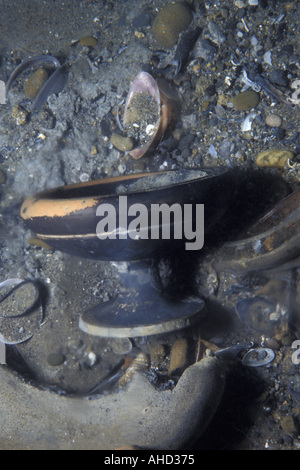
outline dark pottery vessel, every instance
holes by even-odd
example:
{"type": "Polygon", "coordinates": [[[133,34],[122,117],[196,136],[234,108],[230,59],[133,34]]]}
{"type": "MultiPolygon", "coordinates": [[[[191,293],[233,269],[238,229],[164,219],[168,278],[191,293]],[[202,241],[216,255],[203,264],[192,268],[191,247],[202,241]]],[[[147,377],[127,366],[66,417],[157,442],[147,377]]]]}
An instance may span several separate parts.
{"type": "MultiPolygon", "coordinates": [[[[191,297],[178,301],[165,297],[156,284],[149,260],[158,259],[172,251],[186,249],[189,242],[190,248],[199,250],[203,244],[195,247],[191,244],[191,237],[186,235],[185,219],[182,213],[187,205],[191,206],[204,205],[205,219],[205,226],[200,228],[207,234],[224,213],[234,193],[232,175],[224,169],[201,169],[135,174],[65,186],[46,191],[29,198],[22,205],[21,216],[32,231],[53,248],[73,255],[102,260],[129,262],[125,268],[120,268],[121,288],[117,299],[97,305],[83,314],[80,320],[80,328],[90,334],[102,336],[144,336],[183,328],[202,318],[204,303],[200,298],[191,297]],[[143,209],[149,215],[153,209],[165,204],[170,210],[174,204],[179,210],[179,229],[181,236],[175,234],[176,214],[166,221],[157,218],[154,238],[152,221],[144,227],[143,235],[137,230],[133,232],[130,224],[134,221],[128,208],[134,208],[135,215],[143,209]],[[99,213],[107,218],[107,230],[103,230],[104,224],[99,228],[99,213]],[[169,225],[169,237],[163,237],[164,225],[169,225]],[[109,229],[112,222],[113,230],[109,229]]],[[[194,227],[195,238],[198,235],[194,227]]]]}

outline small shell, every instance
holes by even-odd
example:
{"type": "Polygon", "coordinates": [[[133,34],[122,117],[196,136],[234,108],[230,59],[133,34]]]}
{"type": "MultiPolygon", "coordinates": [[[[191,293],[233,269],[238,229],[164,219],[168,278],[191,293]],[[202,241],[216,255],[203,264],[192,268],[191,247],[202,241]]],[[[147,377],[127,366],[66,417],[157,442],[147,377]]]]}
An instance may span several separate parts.
{"type": "Polygon", "coordinates": [[[256,348],[248,351],[242,360],[243,365],[250,367],[259,367],[267,365],[273,361],[275,357],[275,354],[273,350],[269,348],[256,348]]]}
{"type": "Polygon", "coordinates": [[[175,107],[178,107],[179,101],[179,95],[168,83],[161,79],[157,81],[149,74],[145,72],[141,72],[135,79],[130,88],[126,101],[123,119],[124,128],[131,126],[137,129],[145,128],[143,139],[137,146],[129,152],[133,158],[138,159],[147,154],[160,142],[171,120],[175,107]],[[149,118],[151,122],[147,122],[149,118]]]}

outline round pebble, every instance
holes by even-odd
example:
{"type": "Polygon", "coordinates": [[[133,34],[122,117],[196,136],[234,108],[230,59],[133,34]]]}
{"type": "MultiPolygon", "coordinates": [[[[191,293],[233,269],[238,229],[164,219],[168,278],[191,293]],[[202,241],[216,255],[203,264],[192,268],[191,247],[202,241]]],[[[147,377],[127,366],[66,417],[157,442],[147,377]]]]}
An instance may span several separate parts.
{"type": "Polygon", "coordinates": [[[86,37],[81,38],[79,42],[81,46],[87,46],[92,48],[96,46],[97,44],[97,39],[94,37],[90,36],[86,36],[86,37]]]}
{"type": "Polygon", "coordinates": [[[280,425],[285,433],[289,434],[293,434],[297,432],[297,429],[295,425],[293,417],[289,415],[290,416],[285,416],[281,419],[280,424],[280,425]]]}
{"type": "Polygon", "coordinates": [[[257,166],[262,167],[264,167],[285,168],[287,162],[293,158],[293,152],[287,150],[281,149],[283,150],[267,150],[260,153],[257,157],[256,162],[257,166]]]}
{"type": "Polygon", "coordinates": [[[188,344],[186,339],[184,338],[180,338],[175,341],[175,342],[172,347],[170,355],[170,362],[168,372],[169,376],[177,370],[182,368],[187,364],[188,350],[188,344]]]}
{"type": "Polygon", "coordinates": [[[277,128],[281,126],[282,122],[282,118],[279,115],[275,114],[270,114],[266,116],[265,122],[268,126],[277,128]]]}
{"type": "Polygon", "coordinates": [[[28,119],[28,115],[29,113],[24,109],[17,105],[12,108],[11,116],[15,121],[17,126],[20,126],[26,124],[28,119]]]}
{"type": "Polygon", "coordinates": [[[232,103],[235,109],[239,111],[248,111],[256,107],[260,101],[260,97],[258,93],[252,90],[249,91],[241,92],[232,99],[232,103]]]}
{"type": "Polygon", "coordinates": [[[35,98],[37,94],[48,78],[48,74],[45,69],[41,68],[40,68],[34,72],[26,81],[24,87],[24,91],[27,98],[31,99],[31,100],[35,98]]]}
{"type": "Polygon", "coordinates": [[[151,362],[154,366],[154,367],[158,367],[165,358],[166,356],[166,349],[164,345],[160,343],[156,342],[152,344],[150,344],[149,348],[150,352],[151,362]]]}
{"type": "Polygon", "coordinates": [[[119,355],[128,354],[132,349],[132,343],[130,339],[128,338],[112,338],[110,341],[110,345],[114,353],[119,355]]]}
{"type": "Polygon", "coordinates": [[[170,3],[160,10],[153,23],[152,27],[152,31],[155,38],[158,44],[162,47],[169,48],[173,47],[176,43],[179,35],[182,31],[188,27],[192,20],[192,14],[189,8],[185,5],[181,3],[170,3]]]}
{"type": "Polygon", "coordinates": [[[128,151],[132,150],[134,146],[134,142],[132,138],[130,137],[125,137],[119,134],[115,133],[114,132],[111,136],[111,142],[114,147],[121,151],[128,151]]]}

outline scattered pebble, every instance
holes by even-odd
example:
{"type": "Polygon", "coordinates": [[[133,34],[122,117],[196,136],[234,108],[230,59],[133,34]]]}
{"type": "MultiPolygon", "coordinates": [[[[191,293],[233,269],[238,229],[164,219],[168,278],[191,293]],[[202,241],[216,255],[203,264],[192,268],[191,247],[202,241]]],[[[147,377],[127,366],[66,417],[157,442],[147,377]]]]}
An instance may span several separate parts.
{"type": "Polygon", "coordinates": [[[117,133],[113,133],[111,136],[111,144],[119,150],[124,152],[125,151],[129,151],[133,149],[134,145],[134,140],[130,137],[125,137],[117,133]]]}
{"type": "Polygon", "coordinates": [[[293,417],[289,415],[290,416],[284,416],[280,421],[280,425],[285,433],[290,434],[292,434],[297,433],[297,429],[295,425],[293,417]]]}
{"type": "Polygon", "coordinates": [[[264,57],[264,63],[265,61],[268,65],[272,66],[272,55],[271,51],[268,51],[264,54],[263,59],[264,57]]]}
{"type": "Polygon", "coordinates": [[[211,21],[208,24],[208,29],[211,35],[218,44],[224,43],[226,39],[226,35],[225,34],[215,22],[211,21]]]}
{"type": "Polygon", "coordinates": [[[31,75],[26,81],[24,86],[24,90],[26,97],[32,100],[34,99],[41,88],[47,80],[48,78],[48,74],[45,69],[41,68],[39,68],[33,73],[31,75]]]}
{"type": "Polygon", "coordinates": [[[260,99],[260,95],[256,92],[252,90],[242,92],[234,97],[231,101],[235,109],[239,111],[248,111],[256,107],[259,103],[260,99]]]}
{"type": "Polygon", "coordinates": [[[145,34],[143,32],[139,31],[135,31],[135,37],[138,37],[136,38],[141,39],[145,37],[145,34]]]}
{"type": "Polygon", "coordinates": [[[168,372],[169,376],[170,375],[176,371],[176,370],[181,369],[187,364],[188,348],[188,344],[186,338],[180,338],[175,341],[175,342],[172,347],[170,355],[170,362],[168,372]]]}
{"type": "Polygon", "coordinates": [[[95,37],[91,36],[87,36],[82,38],[81,38],[79,42],[81,46],[87,46],[92,48],[96,46],[97,44],[97,39],[95,37]]]}
{"type": "Polygon", "coordinates": [[[132,349],[132,343],[130,339],[128,338],[112,338],[110,341],[110,346],[115,354],[121,355],[130,353],[132,349]]]}
{"type": "Polygon", "coordinates": [[[234,5],[239,8],[241,9],[245,7],[246,6],[244,1],[242,0],[234,0],[234,5]]]}
{"type": "Polygon", "coordinates": [[[24,110],[24,109],[17,105],[13,107],[11,114],[12,117],[15,121],[17,126],[24,125],[26,122],[27,124],[28,116],[28,112],[24,110]]]}
{"type": "Polygon", "coordinates": [[[257,157],[256,162],[257,166],[262,167],[266,167],[285,168],[285,167],[289,160],[293,159],[293,152],[286,150],[281,149],[283,150],[267,150],[260,153],[257,157]]]}
{"type": "Polygon", "coordinates": [[[275,114],[268,114],[266,117],[265,121],[266,125],[267,125],[271,127],[280,127],[282,123],[282,119],[279,115],[275,114]]]}
{"type": "Polygon", "coordinates": [[[185,5],[181,3],[170,3],[160,10],[153,23],[152,27],[152,31],[155,38],[158,44],[162,47],[169,48],[173,47],[176,43],[179,35],[182,31],[188,27],[192,20],[192,14],[189,8],[185,5]]]}
{"type": "Polygon", "coordinates": [[[268,77],[271,82],[275,85],[284,87],[288,87],[289,83],[289,81],[287,77],[287,71],[278,69],[275,69],[270,72],[268,77]]]}
{"type": "Polygon", "coordinates": [[[212,61],[215,55],[217,54],[218,50],[218,46],[210,40],[205,38],[200,38],[196,43],[194,49],[194,53],[197,58],[201,58],[207,61],[212,61]]]}
{"type": "Polygon", "coordinates": [[[156,342],[151,344],[150,343],[149,349],[150,351],[151,363],[154,367],[158,367],[165,358],[166,356],[166,350],[164,345],[160,343],[156,342]]]}

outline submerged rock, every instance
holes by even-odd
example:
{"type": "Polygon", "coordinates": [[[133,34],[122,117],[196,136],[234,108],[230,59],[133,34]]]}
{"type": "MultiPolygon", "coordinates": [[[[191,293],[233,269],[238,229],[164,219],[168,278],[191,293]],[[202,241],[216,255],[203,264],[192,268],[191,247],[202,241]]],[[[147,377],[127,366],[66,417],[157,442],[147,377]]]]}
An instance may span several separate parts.
{"type": "Polygon", "coordinates": [[[281,150],[276,150],[272,149],[274,150],[267,150],[260,153],[257,157],[256,162],[257,166],[262,167],[268,167],[283,168],[287,165],[289,160],[292,160],[293,156],[293,152],[288,150],[280,149],[281,150]]]}
{"type": "Polygon", "coordinates": [[[38,68],[26,81],[24,87],[25,94],[27,98],[32,99],[34,99],[41,88],[47,80],[48,78],[48,74],[45,69],[41,68],[38,68]]]}
{"type": "Polygon", "coordinates": [[[161,47],[169,48],[173,47],[176,43],[179,35],[182,31],[188,27],[192,20],[192,14],[189,8],[185,5],[181,3],[171,3],[162,8],[155,19],[153,23],[152,30],[154,36],[156,40],[161,47]]]}
{"type": "Polygon", "coordinates": [[[241,111],[246,111],[250,110],[254,108],[259,104],[260,98],[259,94],[253,90],[249,90],[249,91],[242,92],[237,95],[231,100],[233,105],[236,110],[241,111]]]}

